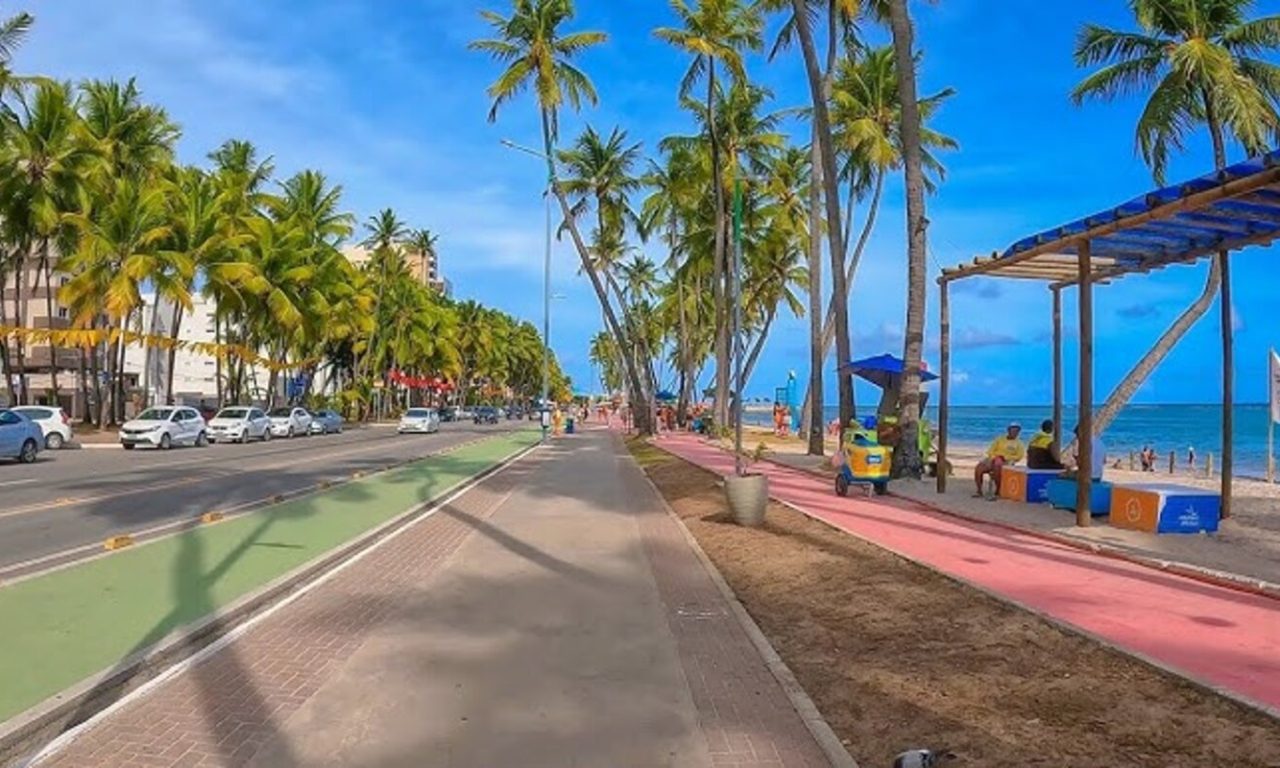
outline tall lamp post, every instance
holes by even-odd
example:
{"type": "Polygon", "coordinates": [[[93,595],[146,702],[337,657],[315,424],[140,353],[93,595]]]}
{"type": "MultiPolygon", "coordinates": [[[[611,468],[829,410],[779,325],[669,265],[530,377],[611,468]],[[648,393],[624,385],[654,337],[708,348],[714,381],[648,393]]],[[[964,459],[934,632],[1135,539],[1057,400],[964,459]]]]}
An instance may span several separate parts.
{"type": "MultiPolygon", "coordinates": [[[[540,410],[540,421],[542,433],[542,442],[547,442],[550,425],[549,386],[550,341],[551,263],[552,241],[552,217],[551,198],[554,179],[549,171],[547,186],[544,192],[545,224],[544,277],[543,306],[544,310],[542,384],[540,410]]],[[[547,161],[549,169],[553,160],[542,152],[518,144],[507,139],[502,139],[501,144],[507,148],[526,153],[547,161]]]]}

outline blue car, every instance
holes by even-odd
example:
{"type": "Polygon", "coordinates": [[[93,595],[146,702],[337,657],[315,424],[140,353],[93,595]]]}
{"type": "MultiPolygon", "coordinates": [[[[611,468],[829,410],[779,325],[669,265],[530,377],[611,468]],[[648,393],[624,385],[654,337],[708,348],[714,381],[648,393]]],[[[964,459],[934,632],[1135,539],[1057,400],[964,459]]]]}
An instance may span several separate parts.
{"type": "Polygon", "coordinates": [[[39,424],[32,421],[24,415],[9,409],[2,409],[0,413],[0,458],[13,458],[28,464],[34,462],[44,441],[43,431],[39,424]]]}
{"type": "Polygon", "coordinates": [[[344,422],[342,416],[336,412],[331,410],[320,410],[312,413],[312,421],[309,429],[312,434],[328,434],[332,433],[339,434],[343,433],[343,426],[344,422]]]}

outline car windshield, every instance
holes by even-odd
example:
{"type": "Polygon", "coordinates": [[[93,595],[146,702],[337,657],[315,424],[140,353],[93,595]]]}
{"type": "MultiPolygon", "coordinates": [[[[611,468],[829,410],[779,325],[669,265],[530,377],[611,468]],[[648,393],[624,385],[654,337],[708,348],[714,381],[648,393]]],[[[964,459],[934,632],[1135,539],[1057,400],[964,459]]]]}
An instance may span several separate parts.
{"type": "Polygon", "coordinates": [[[426,409],[414,408],[408,410],[405,415],[412,418],[427,418],[430,414],[430,410],[426,409]]]}
{"type": "Polygon", "coordinates": [[[272,417],[289,417],[292,413],[292,409],[287,407],[277,408],[271,410],[268,415],[272,417]]]}
{"type": "Polygon", "coordinates": [[[231,408],[229,409],[223,409],[216,414],[215,418],[226,419],[244,419],[247,415],[247,409],[239,408],[231,408]]]}
{"type": "Polygon", "coordinates": [[[167,408],[152,408],[145,410],[134,419],[138,421],[167,421],[172,415],[175,410],[167,408]]]}

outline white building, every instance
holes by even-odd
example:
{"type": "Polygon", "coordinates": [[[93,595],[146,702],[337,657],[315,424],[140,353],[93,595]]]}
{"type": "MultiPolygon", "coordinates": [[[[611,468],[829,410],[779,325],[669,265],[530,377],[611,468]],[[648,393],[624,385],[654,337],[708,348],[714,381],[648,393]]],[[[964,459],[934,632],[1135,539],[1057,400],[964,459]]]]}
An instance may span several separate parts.
{"type": "MultiPolygon", "coordinates": [[[[203,355],[184,349],[178,349],[174,355],[173,402],[196,404],[201,400],[214,401],[217,394],[217,361],[213,356],[203,355]]],[[[126,349],[125,372],[137,374],[139,386],[148,392],[151,402],[164,403],[168,401],[166,391],[169,354],[167,350],[146,348],[135,344],[126,349]]],[[[215,342],[214,302],[200,295],[194,295],[192,310],[183,313],[178,337],[182,342],[215,342]]],[[[161,299],[158,313],[155,294],[142,296],[144,304],[138,329],[143,333],[166,336],[170,335],[174,319],[174,305],[161,299]]]]}

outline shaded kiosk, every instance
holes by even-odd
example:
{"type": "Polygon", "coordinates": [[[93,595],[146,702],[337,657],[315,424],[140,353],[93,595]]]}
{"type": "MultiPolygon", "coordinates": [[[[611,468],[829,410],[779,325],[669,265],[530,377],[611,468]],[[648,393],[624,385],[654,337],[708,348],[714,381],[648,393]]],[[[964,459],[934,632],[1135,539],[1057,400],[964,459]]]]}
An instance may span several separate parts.
{"type": "MultiPolygon", "coordinates": [[[[1253,245],[1267,245],[1280,238],[1280,151],[1274,151],[1186,182],[1158,189],[1121,205],[1016,242],[1005,251],[945,270],[940,277],[940,330],[939,467],[947,467],[950,381],[950,324],[949,285],[955,281],[980,276],[1047,282],[1052,296],[1054,419],[1061,433],[1063,397],[1061,291],[1074,286],[1079,289],[1079,424],[1083,435],[1093,432],[1093,287],[1129,275],[1149,272],[1174,264],[1192,264],[1203,258],[1219,258],[1222,276],[1220,302],[1223,368],[1221,515],[1228,518],[1231,508],[1232,450],[1233,361],[1229,253],[1253,245]]],[[[1089,472],[1081,472],[1076,491],[1077,525],[1089,525],[1089,472]]],[[[1079,440],[1078,466],[1091,467],[1091,440],[1079,440]]],[[[938,492],[946,491],[947,472],[938,472],[938,492]]]]}

